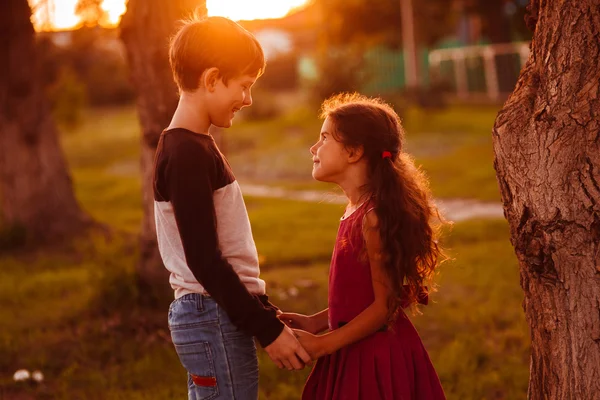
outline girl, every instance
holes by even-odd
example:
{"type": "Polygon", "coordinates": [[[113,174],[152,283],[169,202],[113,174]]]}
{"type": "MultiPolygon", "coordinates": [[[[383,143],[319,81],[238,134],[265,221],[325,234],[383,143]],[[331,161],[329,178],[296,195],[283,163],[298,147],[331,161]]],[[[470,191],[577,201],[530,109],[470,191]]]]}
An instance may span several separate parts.
{"type": "Polygon", "coordinates": [[[426,304],[427,295],[423,288],[424,282],[432,278],[442,252],[437,243],[438,230],[431,221],[436,217],[441,220],[431,198],[426,181],[403,150],[403,131],[399,118],[390,106],[378,99],[372,99],[356,94],[342,94],[327,100],[322,109],[323,124],[319,140],[310,150],[313,157],[313,177],[317,180],[339,184],[350,202],[341,221],[330,268],[329,285],[329,308],[311,316],[289,313],[282,314],[280,318],[295,330],[302,345],[317,362],[305,386],[302,399],[306,400],[323,399],[365,400],[386,399],[445,399],[439,379],[416,331],[402,309],[420,302],[426,304]],[[328,329],[329,333],[316,335],[328,329]]]}

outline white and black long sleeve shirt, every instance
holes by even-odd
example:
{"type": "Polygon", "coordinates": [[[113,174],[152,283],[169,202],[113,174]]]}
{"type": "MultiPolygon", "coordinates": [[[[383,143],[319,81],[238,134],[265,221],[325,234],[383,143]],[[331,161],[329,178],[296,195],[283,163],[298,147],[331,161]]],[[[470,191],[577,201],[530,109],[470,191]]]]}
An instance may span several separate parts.
{"type": "Polygon", "coordinates": [[[283,329],[283,325],[276,316],[276,307],[269,303],[265,293],[265,282],[260,279],[258,256],[241,190],[227,161],[217,147],[212,137],[204,134],[198,134],[182,128],[175,128],[164,131],[161,136],[155,157],[154,174],[154,209],[159,249],[163,262],[170,273],[170,283],[177,298],[189,293],[209,294],[226,312],[234,324],[249,334],[256,337],[264,348],[276,339],[283,329]]]}

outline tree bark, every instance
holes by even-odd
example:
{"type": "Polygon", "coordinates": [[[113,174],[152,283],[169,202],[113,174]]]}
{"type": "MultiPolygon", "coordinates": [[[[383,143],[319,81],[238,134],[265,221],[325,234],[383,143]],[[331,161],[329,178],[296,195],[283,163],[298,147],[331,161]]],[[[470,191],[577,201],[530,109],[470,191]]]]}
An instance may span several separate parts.
{"type": "Polygon", "coordinates": [[[206,1],[188,0],[128,0],[127,10],[120,24],[121,38],[125,46],[132,80],[137,96],[137,108],[142,129],[141,146],[141,164],[143,204],[144,210],[140,241],[141,251],[137,270],[139,281],[143,286],[150,288],[164,288],[168,286],[168,273],[163,266],[157,247],[156,231],[154,226],[152,175],[153,160],[160,134],[168,125],[177,105],[178,99],[177,88],[173,80],[168,59],[169,38],[175,33],[178,21],[195,13],[206,16],[206,1]]]}
{"type": "Polygon", "coordinates": [[[520,264],[521,284],[525,294],[524,309],[531,332],[532,348],[528,397],[532,399],[597,399],[600,393],[600,78],[600,0],[566,0],[562,1],[534,0],[531,9],[538,13],[530,57],[522,71],[515,89],[496,119],[493,134],[496,169],[506,216],[509,221],[511,240],[520,264]]]}
{"type": "Polygon", "coordinates": [[[56,126],[51,114],[49,103],[45,97],[42,84],[34,30],[31,21],[31,10],[27,0],[2,0],[0,6],[0,57],[0,116],[0,210],[5,228],[20,227],[24,229],[30,241],[46,241],[55,240],[78,232],[91,223],[91,219],[82,211],[74,196],[70,175],[59,143],[56,126]]]}

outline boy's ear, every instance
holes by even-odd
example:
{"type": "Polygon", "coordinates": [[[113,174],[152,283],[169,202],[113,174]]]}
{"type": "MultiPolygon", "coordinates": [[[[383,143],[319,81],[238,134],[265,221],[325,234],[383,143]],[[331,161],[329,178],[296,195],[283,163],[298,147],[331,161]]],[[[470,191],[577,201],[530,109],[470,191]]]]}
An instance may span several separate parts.
{"type": "Polygon", "coordinates": [[[363,146],[359,146],[354,148],[349,148],[347,149],[348,155],[348,162],[351,163],[355,163],[361,160],[364,154],[364,148],[363,146]]]}
{"type": "Polygon", "coordinates": [[[209,92],[213,92],[215,90],[217,83],[220,78],[220,73],[217,67],[212,67],[204,71],[201,80],[203,85],[209,92]]]}

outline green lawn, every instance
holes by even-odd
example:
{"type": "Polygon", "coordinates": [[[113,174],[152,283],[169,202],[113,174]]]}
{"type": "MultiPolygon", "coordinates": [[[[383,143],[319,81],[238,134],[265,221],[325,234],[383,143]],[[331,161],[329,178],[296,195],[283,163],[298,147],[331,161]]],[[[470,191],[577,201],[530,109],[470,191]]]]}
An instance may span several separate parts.
{"type": "MultiPolygon", "coordinates": [[[[491,132],[497,107],[455,107],[443,110],[427,111],[414,108],[407,109],[402,117],[406,133],[407,151],[415,156],[416,163],[422,167],[429,177],[434,195],[440,198],[470,198],[488,201],[499,201],[499,194],[493,163],[491,132]]],[[[225,131],[225,151],[240,181],[272,185],[295,189],[331,190],[333,186],[313,181],[310,174],[312,166],[309,148],[317,138],[321,123],[316,116],[316,111],[300,106],[279,117],[264,121],[237,121],[231,129],[225,131]]],[[[75,175],[101,171],[107,178],[106,182],[111,182],[113,176],[137,176],[139,147],[139,127],[133,107],[88,110],[82,126],[63,135],[63,144],[69,154],[69,159],[75,175]]],[[[117,197],[119,188],[109,188],[117,197]]],[[[85,196],[88,188],[82,188],[80,193],[85,196]]]]}
{"type": "MultiPolygon", "coordinates": [[[[185,398],[185,376],[169,341],[166,326],[166,304],[156,311],[139,305],[144,294],[136,291],[134,270],[137,257],[137,234],[141,217],[140,186],[137,171],[139,129],[131,108],[111,110],[94,110],[88,114],[85,126],[63,135],[62,140],[72,170],[77,196],[88,213],[115,229],[112,236],[83,237],[60,249],[43,252],[0,254],[0,399],[160,399],[185,398]],[[42,371],[47,376],[43,385],[33,385],[12,382],[12,374],[19,368],[42,371]]],[[[521,399],[526,396],[529,346],[528,330],[523,316],[517,263],[508,239],[508,230],[505,221],[482,220],[459,223],[444,242],[455,260],[443,265],[438,281],[441,286],[421,315],[412,317],[430,353],[449,399],[521,399]]],[[[328,264],[342,207],[338,205],[305,203],[286,200],[246,198],[264,276],[273,300],[284,310],[312,313],[326,307],[328,264]]],[[[469,147],[483,144],[486,135],[449,111],[423,122],[413,135],[423,135],[420,143],[438,143],[429,127],[452,126],[448,134],[458,136],[447,146],[456,145],[455,151],[470,153],[469,147]]],[[[296,374],[278,370],[260,351],[261,398],[278,400],[297,399],[308,370],[296,374]]],[[[252,136],[264,123],[243,123],[230,137],[257,141],[255,147],[265,151],[281,142],[275,134],[284,122],[277,120],[265,125],[264,135],[252,136]]],[[[295,141],[298,149],[308,145],[313,133],[283,140],[286,145],[295,141]]],[[[440,165],[438,172],[429,172],[436,188],[434,177],[449,172],[440,165]]],[[[490,111],[472,124],[484,124],[493,115],[490,111]]],[[[283,181],[291,186],[309,184],[309,180],[283,181]]],[[[482,166],[492,161],[483,155],[474,156],[482,166]]],[[[444,152],[432,158],[439,161],[454,153],[444,152]]],[[[450,168],[465,172],[465,162],[450,168]]],[[[491,181],[482,174],[481,182],[491,181]]]]}
{"type": "MultiPolygon", "coordinates": [[[[456,107],[443,110],[429,111],[413,108],[407,109],[401,117],[406,133],[406,150],[414,155],[416,163],[423,168],[429,177],[434,195],[441,198],[471,198],[489,201],[500,201],[493,163],[491,131],[497,111],[496,107],[456,107]]],[[[328,185],[312,181],[310,175],[312,164],[308,149],[316,140],[320,131],[321,122],[316,117],[316,112],[305,108],[298,108],[274,120],[243,122],[236,124],[225,134],[229,158],[237,174],[246,180],[263,182],[294,189],[331,189],[328,185]]]]}
{"type": "MultiPolygon", "coordinates": [[[[35,398],[94,399],[118,398],[139,399],[185,398],[184,374],[168,341],[168,333],[165,327],[166,308],[152,312],[141,310],[136,301],[140,294],[134,291],[135,240],[118,234],[110,241],[96,236],[93,241],[74,243],[70,252],[32,256],[1,256],[0,262],[3,266],[0,288],[0,318],[4,325],[0,332],[0,392],[11,398],[30,395],[35,398]],[[19,368],[40,369],[46,374],[46,385],[38,387],[11,383],[10,376],[19,368]]],[[[441,286],[421,315],[413,317],[445,387],[449,399],[524,399],[527,384],[529,340],[521,306],[522,297],[516,261],[507,238],[507,228],[504,221],[474,221],[458,224],[446,242],[455,260],[443,265],[438,281],[441,286]]],[[[249,198],[250,214],[258,247],[265,264],[263,274],[273,300],[284,310],[312,313],[326,307],[328,265],[326,260],[335,236],[339,207],[321,204],[309,205],[283,200],[266,200],[249,198]],[[295,237],[281,236],[284,225],[295,237]],[[268,226],[273,226],[275,234],[268,232],[268,226]]],[[[278,371],[261,352],[261,392],[264,399],[296,399],[308,371],[293,373],[278,371]]]]}

